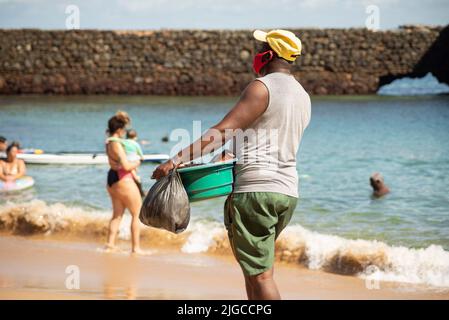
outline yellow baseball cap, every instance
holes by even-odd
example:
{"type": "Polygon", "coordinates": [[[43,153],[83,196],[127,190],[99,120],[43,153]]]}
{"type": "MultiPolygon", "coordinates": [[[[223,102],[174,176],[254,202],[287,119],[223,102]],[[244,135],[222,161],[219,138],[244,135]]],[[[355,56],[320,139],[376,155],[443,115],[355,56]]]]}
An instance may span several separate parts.
{"type": "Polygon", "coordinates": [[[286,60],[291,61],[295,61],[297,57],[301,54],[302,45],[300,39],[293,33],[289,31],[285,30],[278,29],[266,32],[260,30],[256,30],[252,33],[255,39],[263,42],[267,42],[270,47],[276,52],[278,56],[286,60]]]}

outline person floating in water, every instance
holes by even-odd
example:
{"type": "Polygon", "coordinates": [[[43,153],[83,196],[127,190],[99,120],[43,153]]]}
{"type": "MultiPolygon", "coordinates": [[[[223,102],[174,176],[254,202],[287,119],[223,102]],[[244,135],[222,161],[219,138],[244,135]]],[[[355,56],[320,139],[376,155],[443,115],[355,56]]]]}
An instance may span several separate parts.
{"type": "Polygon", "coordinates": [[[20,147],[18,142],[13,142],[6,148],[6,159],[0,160],[0,180],[7,182],[14,182],[21,177],[25,176],[26,172],[26,167],[25,163],[22,159],[18,159],[17,156],[20,147]]]}
{"type": "Polygon", "coordinates": [[[373,189],[373,193],[372,196],[376,198],[379,198],[389,193],[390,192],[389,188],[385,185],[383,176],[380,173],[376,172],[371,175],[370,180],[370,184],[373,189]]]}

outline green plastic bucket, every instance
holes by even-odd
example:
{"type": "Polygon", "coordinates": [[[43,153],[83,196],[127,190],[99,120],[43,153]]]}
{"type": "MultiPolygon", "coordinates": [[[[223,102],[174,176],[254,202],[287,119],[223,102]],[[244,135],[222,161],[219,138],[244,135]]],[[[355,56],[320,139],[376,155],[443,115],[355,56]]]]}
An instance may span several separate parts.
{"type": "Polygon", "coordinates": [[[233,188],[233,169],[235,161],[220,162],[194,166],[185,168],[181,168],[177,170],[179,173],[184,186],[187,192],[190,202],[198,201],[227,195],[231,193],[233,188]]]}

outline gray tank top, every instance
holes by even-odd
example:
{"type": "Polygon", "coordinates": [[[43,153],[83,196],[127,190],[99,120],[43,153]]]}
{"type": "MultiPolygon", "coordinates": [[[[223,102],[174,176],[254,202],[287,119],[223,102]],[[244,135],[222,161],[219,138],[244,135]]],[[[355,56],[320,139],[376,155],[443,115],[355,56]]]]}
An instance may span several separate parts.
{"type": "Polygon", "coordinates": [[[296,156],[304,130],[308,126],[311,116],[311,104],[309,96],[294,76],[279,72],[275,72],[257,79],[266,85],[269,93],[269,103],[265,112],[246,130],[237,134],[235,142],[237,161],[235,169],[235,177],[234,192],[238,193],[247,192],[275,192],[284,194],[289,196],[298,197],[298,176],[296,166],[296,156]]]}

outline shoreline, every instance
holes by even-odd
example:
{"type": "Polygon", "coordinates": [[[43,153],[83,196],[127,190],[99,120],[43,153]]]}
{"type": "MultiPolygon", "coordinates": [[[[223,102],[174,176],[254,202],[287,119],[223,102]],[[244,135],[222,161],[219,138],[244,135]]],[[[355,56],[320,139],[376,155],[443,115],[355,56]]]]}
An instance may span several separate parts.
{"type": "MultiPolygon", "coordinates": [[[[449,290],[448,274],[449,252],[439,245],[431,245],[420,249],[390,245],[381,241],[345,238],[338,236],[309,230],[299,225],[292,225],[287,227],[276,243],[276,251],[275,255],[276,265],[284,265],[298,269],[316,270],[328,274],[349,276],[359,279],[369,278],[388,282],[407,283],[412,287],[427,287],[442,290],[449,290]]],[[[91,211],[76,207],[67,207],[60,203],[49,205],[42,201],[34,200],[28,203],[4,205],[0,209],[0,236],[15,237],[38,242],[42,240],[63,244],[81,243],[92,246],[101,247],[106,238],[108,219],[104,212],[91,211]]],[[[176,234],[150,227],[141,227],[141,241],[143,248],[156,248],[162,252],[189,257],[201,255],[229,259],[234,262],[224,226],[218,222],[192,221],[188,230],[180,234],[176,234]]],[[[125,215],[119,234],[119,247],[129,248],[129,231],[130,215],[125,215]]]]}
{"type": "MultiPolygon", "coordinates": [[[[6,262],[0,265],[0,299],[226,299],[246,299],[242,274],[236,262],[230,257],[213,254],[186,254],[174,250],[158,249],[155,253],[145,256],[132,256],[128,253],[106,253],[101,251],[98,243],[25,238],[17,236],[0,236],[0,260],[6,262]],[[80,282],[80,289],[71,290],[66,288],[68,266],[79,266],[80,282]]],[[[356,277],[333,274],[275,262],[275,277],[283,299],[445,299],[449,299],[449,290],[402,283],[380,282],[378,290],[374,287],[368,288],[365,280],[356,277]]]]}

